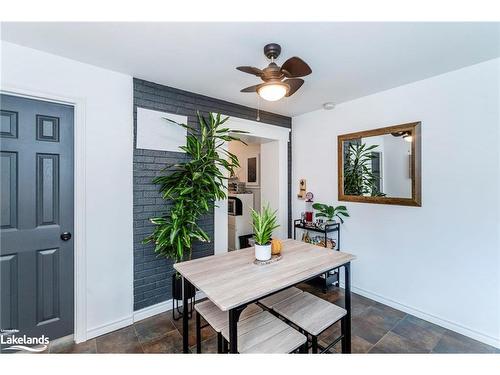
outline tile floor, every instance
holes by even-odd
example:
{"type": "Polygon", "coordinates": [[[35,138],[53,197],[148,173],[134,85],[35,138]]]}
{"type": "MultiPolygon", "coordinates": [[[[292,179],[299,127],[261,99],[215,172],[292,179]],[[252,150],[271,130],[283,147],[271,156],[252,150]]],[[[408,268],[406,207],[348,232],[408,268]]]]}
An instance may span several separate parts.
{"type": "MultiPolygon", "coordinates": [[[[497,349],[423,320],[356,294],[352,294],[353,309],[352,318],[352,353],[500,353],[497,349]]],[[[50,343],[49,353],[182,353],[182,321],[171,320],[171,312],[166,312],[138,322],[133,325],[79,344],[73,344],[71,337],[60,339],[50,343]]],[[[342,306],[343,302],[342,289],[335,288],[326,294],[303,283],[301,288],[342,306]]],[[[209,326],[202,330],[202,353],[216,353],[216,334],[209,326]]],[[[324,331],[320,337],[320,343],[324,345],[340,334],[340,328],[338,324],[324,331]]],[[[191,318],[189,340],[191,351],[195,351],[194,319],[191,318]]],[[[331,352],[341,351],[339,343],[331,352]]]]}

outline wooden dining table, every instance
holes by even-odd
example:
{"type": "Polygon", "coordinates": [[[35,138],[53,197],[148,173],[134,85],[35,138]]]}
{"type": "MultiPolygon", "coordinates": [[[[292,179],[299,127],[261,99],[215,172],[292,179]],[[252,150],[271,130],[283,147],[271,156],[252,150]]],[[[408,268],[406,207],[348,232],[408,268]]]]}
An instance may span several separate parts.
{"type": "MultiPolygon", "coordinates": [[[[237,353],[237,325],[240,314],[248,305],[290,287],[321,275],[338,268],[344,268],[345,308],[347,312],[346,318],[345,341],[345,353],[351,353],[351,274],[350,263],[356,257],[348,253],[337,251],[295,240],[288,239],[282,241],[281,259],[268,264],[254,264],[255,256],[253,247],[178,263],[174,265],[175,270],[183,277],[183,291],[191,291],[191,285],[203,293],[219,308],[223,311],[228,311],[229,317],[229,353],[237,353]]],[[[188,293],[183,293],[183,352],[188,354],[188,321],[189,317],[188,304],[188,293]]]]}

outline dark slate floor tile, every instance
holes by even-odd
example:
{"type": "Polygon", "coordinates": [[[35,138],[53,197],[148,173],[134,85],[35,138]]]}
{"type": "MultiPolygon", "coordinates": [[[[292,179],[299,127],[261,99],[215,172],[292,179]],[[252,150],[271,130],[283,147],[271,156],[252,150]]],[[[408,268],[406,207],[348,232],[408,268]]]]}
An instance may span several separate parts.
{"type": "Polygon", "coordinates": [[[429,353],[429,351],[421,347],[416,345],[410,340],[400,336],[392,332],[389,332],[369,350],[369,353],[429,353]]]}
{"type": "Polygon", "coordinates": [[[169,353],[174,354],[183,352],[182,343],[182,337],[176,329],[167,333],[158,339],[152,340],[146,342],[142,342],[142,346],[145,353],[169,353]]]}
{"type": "MultiPolygon", "coordinates": [[[[189,333],[188,338],[189,346],[192,346],[196,344],[196,343],[195,321],[194,317],[189,320],[189,333]]],[[[201,334],[202,340],[203,341],[217,334],[216,333],[209,325],[201,330],[201,334]]],[[[173,322],[175,326],[181,335],[182,335],[183,331],[182,326],[182,319],[173,322]]],[[[203,321],[201,325],[204,325],[203,321]]]]}
{"type": "Polygon", "coordinates": [[[408,314],[405,318],[406,321],[410,322],[435,333],[436,334],[442,335],[446,330],[446,329],[442,327],[427,321],[414,316],[408,314]]]}
{"type": "Polygon", "coordinates": [[[361,317],[352,317],[352,327],[351,331],[353,335],[359,336],[369,343],[374,344],[378,342],[390,329],[385,328],[379,324],[375,324],[366,319],[364,319],[361,317]]]}
{"type": "MultiPolygon", "coordinates": [[[[201,353],[204,354],[216,354],[217,352],[217,337],[216,335],[211,337],[206,340],[201,342],[201,353]]],[[[195,345],[190,348],[191,353],[196,353],[196,345],[195,345]]]]}
{"type": "Polygon", "coordinates": [[[134,324],[138,337],[141,342],[150,341],[161,337],[173,330],[177,330],[171,319],[171,314],[167,312],[139,321],[134,324]]]}
{"type": "Polygon", "coordinates": [[[442,337],[442,333],[437,333],[436,330],[425,328],[412,322],[411,319],[405,318],[398,323],[392,330],[392,332],[411,341],[416,345],[423,348],[428,351],[431,351],[436,345],[442,337]]]}
{"type": "Polygon", "coordinates": [[[373,345],[371,343],[356,335],[352,335],[351,338],[351,352],[354,353],[358,353],[363,354],[361,353],[366,353],[370,350],[373,345]]]}
{"type": "Polygon", "coordinates": [[[63,337],[55,340],[50,343],[49,350],[50,353],[69,353],[73,354],[80,353],[97,353],[96,344],[96,340],[92,339],[82,343],[76,344],[72,335],[69,336],[63,337]]]}
{"type": "MultiPolygon", "coordinates": [[[[367,341],[360,337],[352,334],[351,339],[351,353],[356,354],[363,354],[368,352],[373,345],[367,341]]],[[[339,341],[334,347],[329,350],[330,353],[341,353],[341,344],[339,341]]],[[[327,347],[333,340],[326,339],[321,341],[320,339],[319,344],[323,346],[323,347],[327,347]]]]}
{"type": "Polygon", "coordinates": [[[493,347],[452,331],[446,330],[437,344],[433,349],[433,353],[498,353],[498,351],[493,347]]]}
{"type": "Polygon", "coordinates": [[[138,339],[134,326],[132,325],[105,335],[96,338],[97,353],[143,353],[142,347],[138,339]]]}
{"type": "Polygon", "coordinates": [[[389,306],[376,302],[371,306],[375,309],[386,317],[386,318],[391,319],[395,321],[397,320],[398,321],[404,318],[407,314],[399,310],[393,308],[389,306]]]}
{"type": "Polygon", "coordinates": [[[385,328],[390,330],[390,329],[394,328],[396,324],[404,318],[406,314],[394,309],[389,307],[381,309],[379,305],[375,305],[368,308],[365,314],[359,315],[365,318],[371,322],[375,324],[379,324],[385,328]]]}
{"type": "Polygon", "coordinates": [[[375,344],[401,320],[405,315],[405,314],[391,308],[387,309],[374,305],[366,308],[358,314],[352,316],[352,333],[362,338],[371,344],[375,344]]]}

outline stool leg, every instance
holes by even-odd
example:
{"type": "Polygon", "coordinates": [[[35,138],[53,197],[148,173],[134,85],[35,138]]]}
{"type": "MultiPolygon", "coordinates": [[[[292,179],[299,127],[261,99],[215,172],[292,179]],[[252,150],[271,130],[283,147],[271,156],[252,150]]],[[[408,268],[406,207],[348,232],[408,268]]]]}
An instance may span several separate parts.
{"type": "Polygon", "coordinates": [[[342,337],[341,342],[341,351],[342,353],[346,353],[346,346],[347,342],[346,333],[346,326],[345,317],[343,317],[340,322],[341,328],[341,333],[342,337]]]}
{"type": "Polygon", "coordinates": [[[307,354],[308,352],[308,342],[306,339],[306,342],[301,346],[300,351],[301,354],[307,354]]]}
{"type": "Polygon", "coordinates": [[[223,338],[221,332],[217,332],[217,353],[219,354],[223,353],[223,338]]]}
{"type": "Polygon", "coordinates": [[[317,354],[318,352],[318,337],[312,335],[312,352],[313,354],[317,354]]]}
{"type": "Polygon", "coordinates": [[[195,316],[196,314],[196,349],[197,353],[201,353],[201,323],[200,314],[196,311],[195,316]]]}
{"type": "Polygon", "coordinates": [[[228,342],[224,337],[222,338],[223,342],[223,353],[228,353],[229,351],[228,342]]]}

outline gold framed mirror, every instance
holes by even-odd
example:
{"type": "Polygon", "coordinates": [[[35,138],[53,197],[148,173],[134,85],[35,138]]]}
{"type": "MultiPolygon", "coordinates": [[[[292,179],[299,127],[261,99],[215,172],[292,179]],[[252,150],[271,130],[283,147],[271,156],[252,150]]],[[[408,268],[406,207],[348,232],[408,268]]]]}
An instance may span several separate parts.
{"type": "Polygon", "coordinates": [[[342,135],[338,135],[338,200],[356,202],[413,206],[421,207],[421,145],[420,122],[409,123],[342,135]]]}

